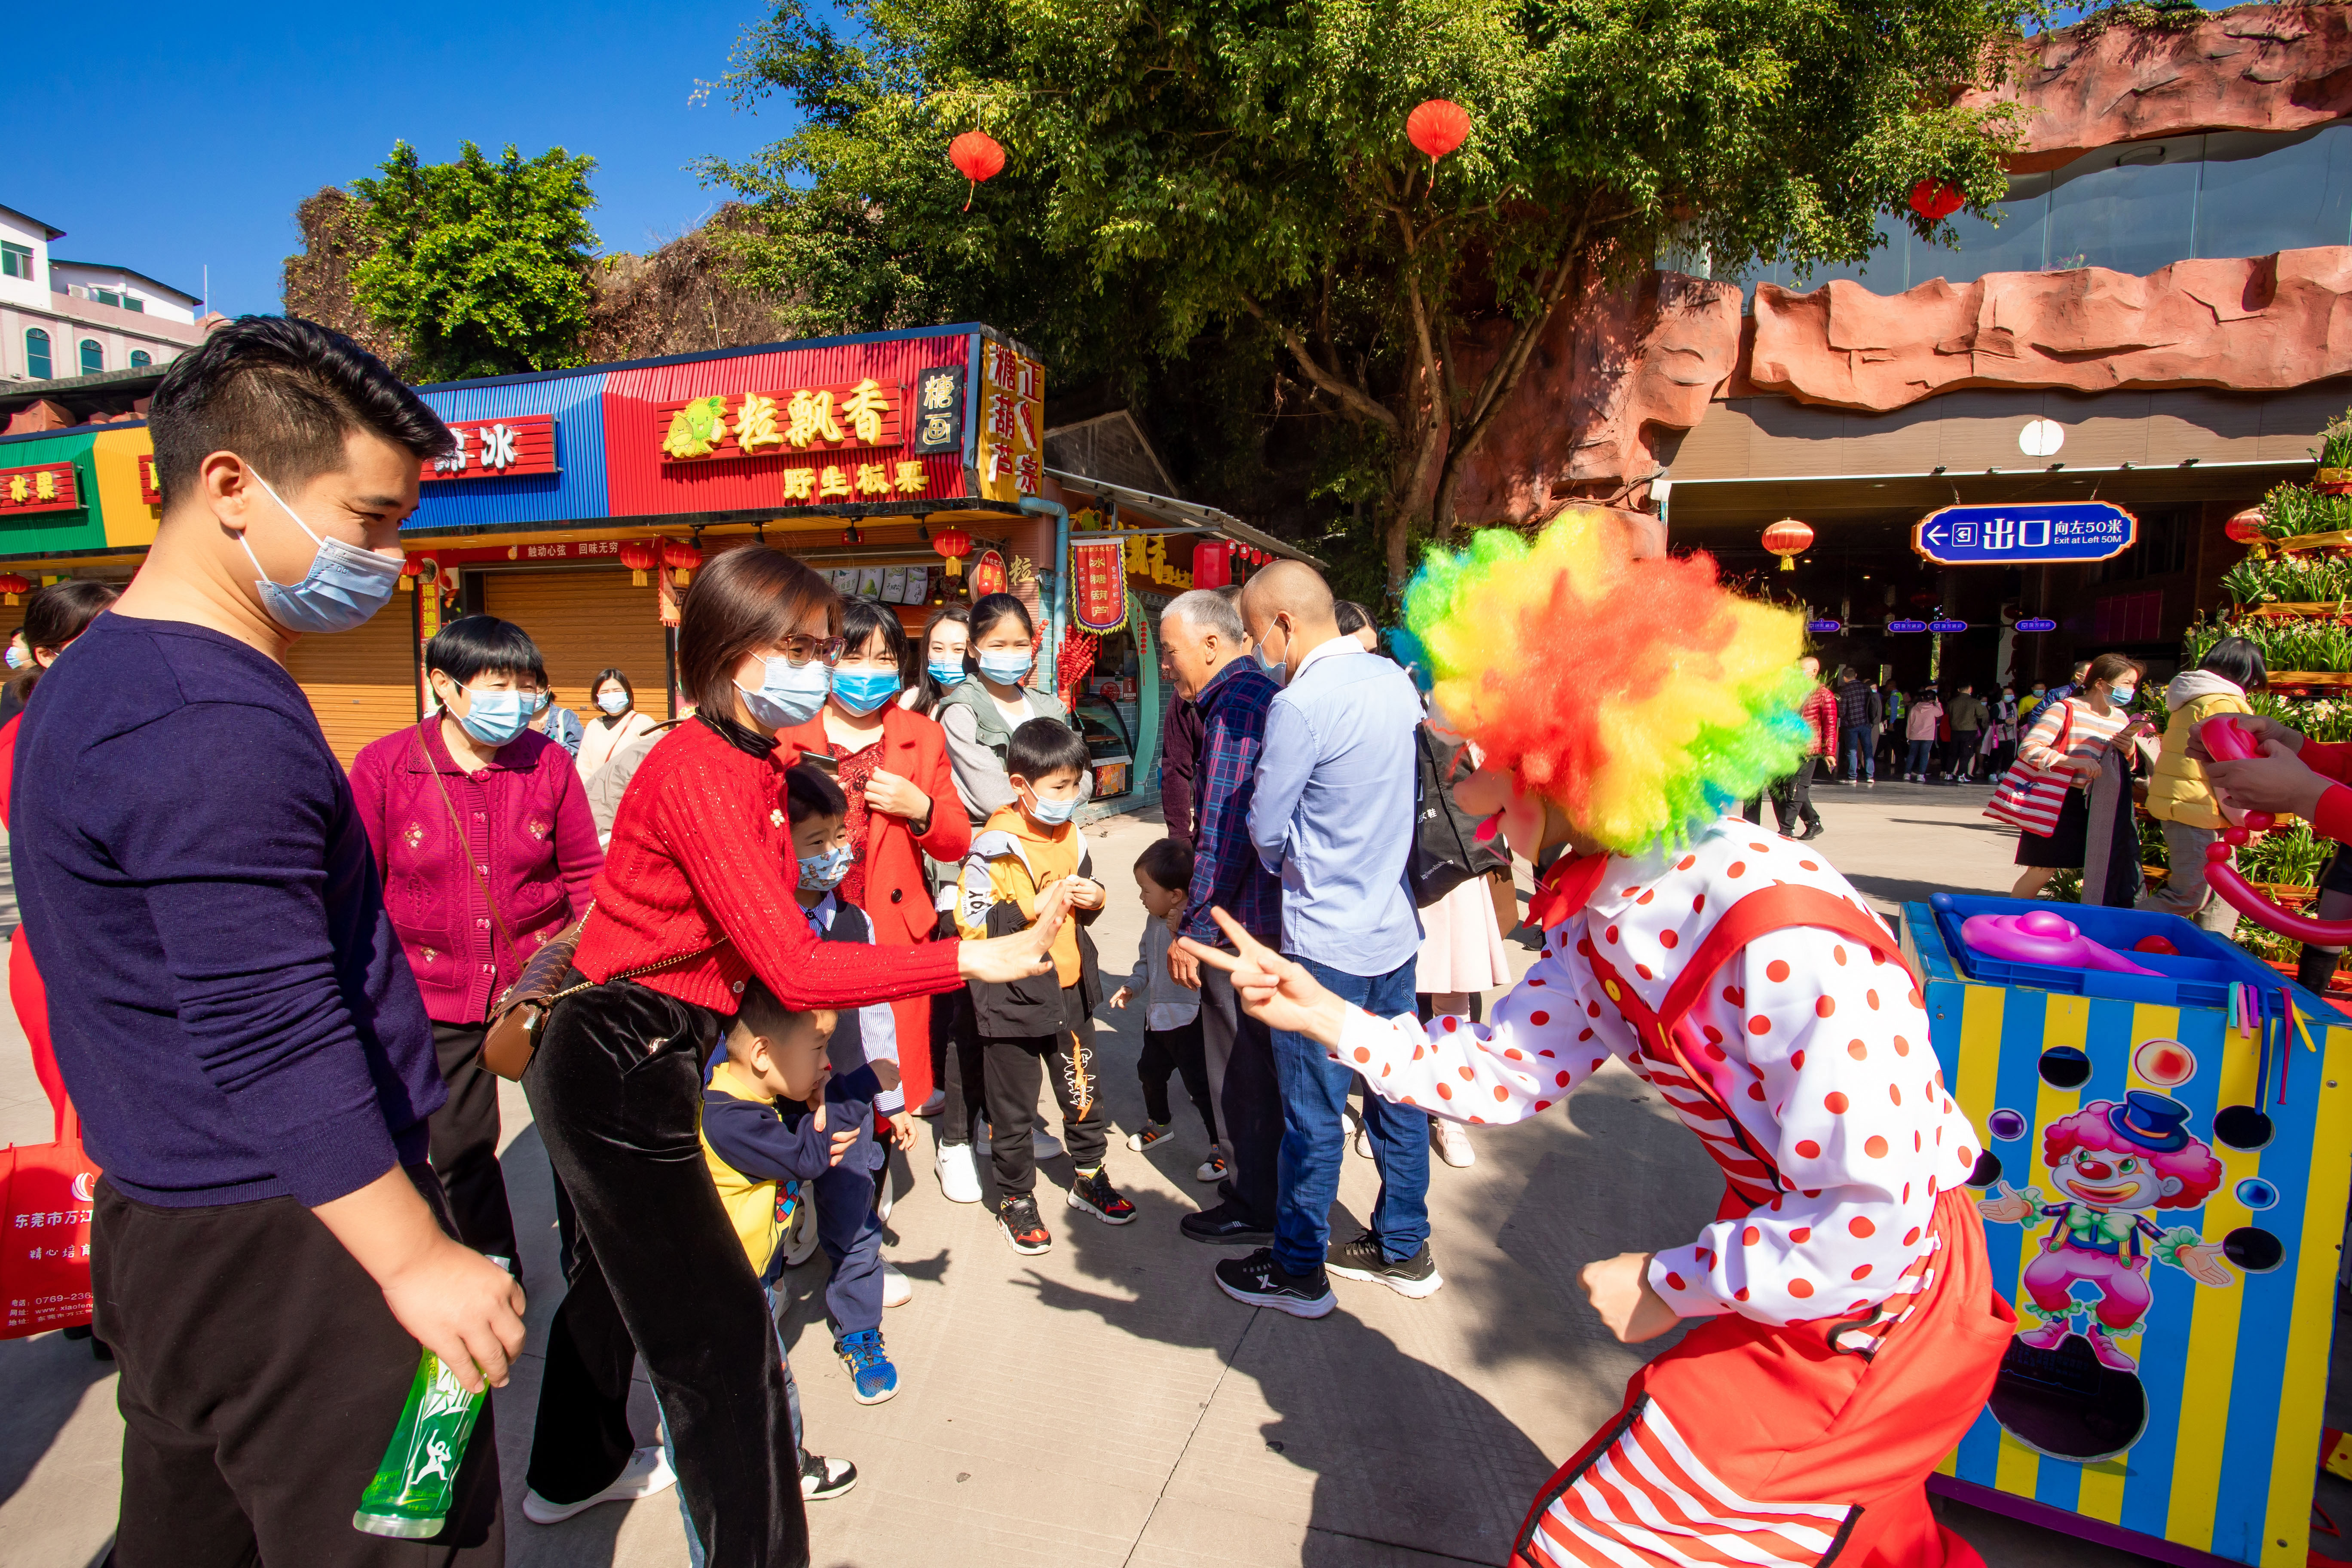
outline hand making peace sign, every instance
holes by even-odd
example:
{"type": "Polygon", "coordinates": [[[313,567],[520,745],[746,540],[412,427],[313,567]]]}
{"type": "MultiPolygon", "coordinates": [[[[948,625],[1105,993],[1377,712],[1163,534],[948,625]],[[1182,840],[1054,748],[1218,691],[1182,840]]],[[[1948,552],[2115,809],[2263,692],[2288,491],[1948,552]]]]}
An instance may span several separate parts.
{"type": "Polygon", "coordinates": [[[1174,945],[1195,961],[1229,973],[1244,1009],[1271,1027],[1307,1036],[1329,1048],[1338,1047],[1349,1006],[1327,990],[1301,964],[1283,957],[1253,937],[1220,907],[1210,911],[1236,950],[1234,954],[1184,938],[1174,945]]]}

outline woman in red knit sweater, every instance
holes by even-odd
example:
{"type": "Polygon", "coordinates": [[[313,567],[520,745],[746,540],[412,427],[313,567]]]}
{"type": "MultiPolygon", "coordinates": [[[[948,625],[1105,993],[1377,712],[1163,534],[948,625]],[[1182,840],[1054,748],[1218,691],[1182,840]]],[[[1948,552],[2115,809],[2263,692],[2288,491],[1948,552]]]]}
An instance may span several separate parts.
{"type": "Polygon", "coordinates": [[[599,1501],[646,1495],[666,1483],[661,1453],[635,1450],[625,1415],[633,1353],[643,1353],[662,1411],[688,1528],[711,1568],[793,1568],[809,1561],[801,1486],[779,1354],[766,1300],[710,1183],[698,1139],[704,1068],[746,982],[756,977],[791,1009],[843,1009],[1045,973],[1061,905],[1017,937],[890,948],[817,942],[798,909],[783,779],[800,752],[777,734],[816,714],[840,650],[840,601],[820,576],[765,545],[720,553],[695,580],[684,603],[677,653],[681,687],[698,712],[652,747],[620,805],[570,983],[590,984],[552,1009],[523,1084],[552,1167],[575,1207],[583,1245],[550,1333],[524,1512],[550,1523],[599,1501]]]}

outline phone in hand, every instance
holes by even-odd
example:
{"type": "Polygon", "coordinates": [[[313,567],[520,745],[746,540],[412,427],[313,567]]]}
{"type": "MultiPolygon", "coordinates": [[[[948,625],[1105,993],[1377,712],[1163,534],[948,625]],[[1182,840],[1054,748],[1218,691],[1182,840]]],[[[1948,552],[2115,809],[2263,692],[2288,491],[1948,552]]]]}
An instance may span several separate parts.
{"type": "Polygon", "coordinates": [[[828,751],[806,750],[799,753],[799,762],[810,765],[829,778],[838,779],[838,762],[828,751]]]}

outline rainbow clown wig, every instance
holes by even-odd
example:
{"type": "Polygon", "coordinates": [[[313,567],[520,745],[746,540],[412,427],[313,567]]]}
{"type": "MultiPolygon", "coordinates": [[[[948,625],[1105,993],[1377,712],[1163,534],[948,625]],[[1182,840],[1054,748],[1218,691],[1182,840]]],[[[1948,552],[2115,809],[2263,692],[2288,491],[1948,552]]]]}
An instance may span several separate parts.
{"type": "Polygon", "coordinates": [[[1403,595],[1404,620],[1433,680],[1432,699],[1444,722],[1483,749],[1488,765],[1510,769],[1522,787],[1556,803],[1581,835],[1622,854],[1675,844],[1796,767],[1807,750],[1807,727],[1798,711],[1811,685],[1799,667],[1804,627],[1797,614],[1738,597],[1720,587],[1712,556],[1635,559],[1622,526],[1605,510],[1585,507],[1566,510],[1531,541],[1507,530],[1479,531],[1462,552],[1433,548],[1403,595]]]}

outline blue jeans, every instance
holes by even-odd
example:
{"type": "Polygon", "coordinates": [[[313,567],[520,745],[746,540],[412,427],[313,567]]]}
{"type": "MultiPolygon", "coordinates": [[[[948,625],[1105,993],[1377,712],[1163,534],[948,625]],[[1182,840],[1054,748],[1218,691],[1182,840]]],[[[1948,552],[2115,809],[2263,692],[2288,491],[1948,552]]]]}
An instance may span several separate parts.
{"type": "Polygon", "coordinates": [[[1935,741],[1931,739],[1909,740],[1906,773],[1924,775],[1932,771],[1935,741]]]}
{"type": "Polygon", "coordinates": [[[1874,779],[1874,733],[1872,726],[1865,723],[1846,726],[1843,732],[1846,779],[1874,779]]]}
{"type": "MultiPolygon", "coordinates": [[[[1286,1271],[1297,1277],[1321,1271],[1329,1238],[1328,1211],[1335,1201],[1346,1143],[1343,1108],[1357,1074],[1329,1058],[1323,1046],[1304,1036],[1276,1029],[1272,1039],[1284,1115],[1273,1254],[1286,1271]]],[[[1363,1097],[1363,1118],[1382,1186],[1368,1223],[1391,1262],[1414,1256],[1428,1239],[1429,1117],[1422,1111],[1392,1104],[1369,1090],[1363,1097]]],[[[1356,976],[1308,959],[1299,960],[1318,981],[1335,994],[1382,1018],[1412,1013],[1414,1006],[1414,961],[1377,977],[1356,976]]]]}

